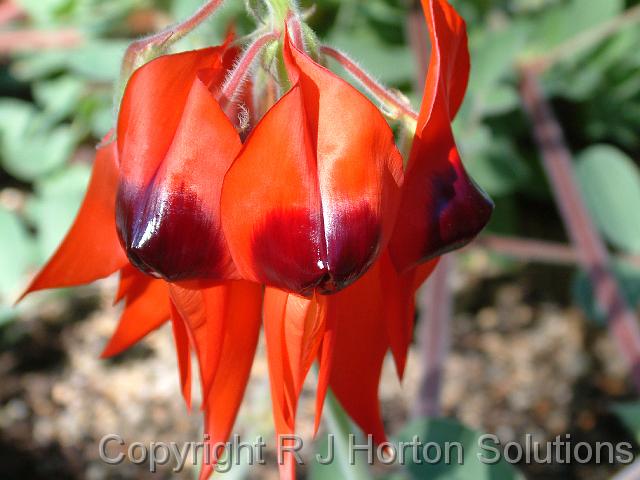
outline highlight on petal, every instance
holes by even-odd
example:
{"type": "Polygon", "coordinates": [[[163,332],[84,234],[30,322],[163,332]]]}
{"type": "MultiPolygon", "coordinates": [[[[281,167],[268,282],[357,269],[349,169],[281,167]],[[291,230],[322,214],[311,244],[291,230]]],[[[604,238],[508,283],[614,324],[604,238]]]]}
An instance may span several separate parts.
{"type": "Polygon", "coordinates": [[[120,291],[118,295],[125,300],[125,307],[115,331],[100,357],[106,358],[114,356],[129,348],[151,332],[170,319],[171,314],[168,287],[164,281],[154,279],[139,272],[128,264],[121,271],[120,291]]]}
{"type": "MultiPolygon", "coordinates": [[[[265,293],[264,310],[264,321],[273,409],[277,436],[294,434],[298,400],[306,377],[320,350],[325,332],[325,312],[321,302],[315,298],[309,299],[267,286],[265,293]]],[[[284,461],[280,464],[281,479],[295,479],[295,459],[292,452],[288,452],[284,449],[278,452],[284,461]]],[[[288,446],[284,440],[277,443],[279,447],[288,446]]]]}
{"type": "MultiPolygon", "coordinates": [[[[176,314],[174,321],[182,349],[182,356],[188,364],[188,354],[185,350],[180,325],[184,327],[190,344],[196,352],[200,369],[203,394],[203,408],[205,412],[205,433],[210,438],[206,443],[209,449],[205,458],[211,460],[203,465],[200,478],[208,478],[221,452],[215,446],[227,441],[234,423],[245,389],[256,349],[260,327],[262,300],[262,286],[244,281],[232,281],[210,287],[198,281],[188,287],[175,285],[170,286],[171,296],[176,314]]],[[[190,380],[190,367],[181,362],[184,380],[190,380]]]]}
{"type": "Polygon", "coordinates": [[[136,71],[128,83],[119,113],[117,142],[121,165],[121,175],[117,201],[117,225],[119,234],[131,262],[142,271],[172,281],[200,278],[219,280],[233,277],[235,272],[222,232],[219,203],[224,174],[241,148],[240,138],[233,125],[219,105],[213,92],[224,78],[224,46],[159,57],[136,71]]]}
{"type": "Polygon", "coordinates": [[[242,150],[225,177],[222,198],[223,226],[234,261],[242,277],[307,296],[315,289],[325,294],[337,291],[357,280],[376,259],[390,236],[399,200],[402,177],[402,161],[394,143],[393,133],[376,107],[349,84],[313,61],[287,41],[285,45],[285,59],[292,87],[267,113],[251,133],[242,150]]]}
{"type": "Polygon", "coordinates": [[[111,275],[127,264],[127,258],[119,243],[115,225],[115,202],[118,178],[118,163],[116,145],[112,143],[98,149],[90,181],[84,199],[72,226],[55,253],[34,279],[21,298],[31,292],[45,289],[75,286],[91,282],[111,275]]]}
{"type": "Polygon", "coordinates": [[[407,168],[402,200],[395,231],[390,244],[391,256],[398,271],[403,272],[425,261],[462,246],[472,240],[488,222],[493,209],[493,203],[468,175],[457,151],[450,124],[460,106],[467,84],[469,72],[469,56],[464,22],[446,0],[422,0],[432,43],[431,56],[423,100],[414,141],[407,168]]]}

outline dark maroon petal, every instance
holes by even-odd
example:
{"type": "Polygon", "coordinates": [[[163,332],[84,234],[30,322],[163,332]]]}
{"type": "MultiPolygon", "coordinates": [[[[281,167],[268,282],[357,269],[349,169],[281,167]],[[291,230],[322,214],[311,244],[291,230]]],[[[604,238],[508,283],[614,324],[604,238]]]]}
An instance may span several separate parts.
{"type": "Polygon", "coordinates": [[[308,296],[315,289],[324,294],[335,293],[356,281],[370,266],[377,256],[379,248],[380,232],[379,223],[365,204],[349,212],[334,212],[332,221],[325,238],[320,218],[314,218],[309,211],[299,210],[275,211],[268,215],[261,229],[253,237],[253,261],[258,278],[264,283],[308,296]]]}
{"type": "Polygon", "coordinates": [[[195,278],[210,279],[223,278],[233,267],[228,256],[222,231],[215,228],[215,223],[200,199],[183,185],[179,191],[169,192],[148,187],[142,196],[131,187],[122,182],[118,195],[117,226],[121,241],[132,264],[145,273],[171,281],[177,281],[195,278]]]}

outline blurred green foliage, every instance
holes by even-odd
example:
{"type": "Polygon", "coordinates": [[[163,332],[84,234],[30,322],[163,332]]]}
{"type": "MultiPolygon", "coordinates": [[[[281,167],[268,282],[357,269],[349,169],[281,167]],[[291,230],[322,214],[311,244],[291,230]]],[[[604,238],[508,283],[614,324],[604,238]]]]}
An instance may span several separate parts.
{"type": "MultiPolygon", "coordinates": [[[[640,74],[640,27],[619,21],[640,3],[632,0],[451,0],[467,20],[472,58],[472,69],[468,94],[454,126],[465,163],[476,181],[490,193],[498,205],[489,230],[504,234],[556,239],[565,237],[518,97],[518,64],[543,58],[554,60],[543,76],[544,87],[565,129],[575,157],[577,176],[596,224],[615,251],[640,254],[640,74]],[[542,215],[542,223],[532,220],[542,215]]],[[[9,25],[0,25],[0,33],[23,27],[48,32],[64,29],[78,32],[84,40],[76,46],[62,49],[18,49],[0,62],[0,269],[0,324],[15,313],[9,306],[26,283],[26,277],[54,251],[74,217],[89,178],[91,149],[114,126],[114,83],[118,78],[122,56],[130,40],[192,13],[203,0],[15,0],[26,12],[25,17],[9,25]]],[[[417,67],[416,57],[408,45],[407,15],[414,2],[407,0],[302,0],[303,8],[315,7],[309,21],[325,41],[344,50],[381,81],[404,92],[417,106],[422,93],[414,90],[417,67]]],[[[232,23],[240,35],[248,32],[252,24],[239,0],[227,3],[215,17],[175,47],[182,50],[219,42],[232,23]]],[[[478,434],[458,424],[443,420],[410,424],[402,435],[426,434],[429,439],[458,439],[473,444],[478,434]]],[[[615,269],[625,292],[635,306],[640,300],[640,271],[622,263],[615,269]]],[[[576,275],[574,298],[593,319],[601,319],[586,276],[576,275]]],[[[618,409],[624,420],[637,418],[637,404],[618,409]]],[[[482,478],[475,472],[459,472],[458,478],[482,478]]],[[[417,478],[423,478],[422,466],[408,469],[417,478]]],[[[512,470],[500,478],[513,478],[512,470]]],[[[628,421],[635,432],[638,422],[628,421]]]]}
{"type": "MultiPolygon", "coordinates": [[[[552,212],[555,208],[540,166],[518,95],[517,68],[520,63],[543,57],[557,57],[542,79],[577,156],[578,177],[599,228],[615,249],[636,254],[640,249],[639,211],[640,183],[637,160],[640,150],[640,54],[640,29],[632,25],[597,36],[604,26],[614,24],[639,2],[618,0],[451,0],[467,20],[473,61],[469,91],[455,124],[463,157],[474,178],[495,198],[497,209],[490,230],[506,234],[563,237],[555,214],[548,215],[548,225],[532,227],[527,219],[533,202],[552,212]]],[[[59,49],[17,50],[0,66],[0,160],[3,197],[0,206],[0,226],[6,251],[13,252],[0,270],[0,305],[10,301],[24,284],[25,274],[50,255],[72,220],[86,184],[90,167],[88,156],[77,153],[96,144],[114,124],[113,83],[118,77],[121,57],[130,40],[190,14],[201,4],[201,0],[18,0],[27,15],[0,30],[27,28],[49,32],[62,29],[78,31],[84,39],[77,47],[59,49]],[[21,201],[13,200],[16,190],[21,201]]],[[[408,45],[407,16],[413,2],[405,0],[303,0],[302,8],[315,7],[309,21],[326,42],[341,48],[382,81],[402,91],[417,104],[422,93],[413,90],[416,76],[416,58],[408,45]]],[[[228,2],[219,14],[175,47],[181,49],[194,48],[221,40],[231,22],[241,34],[248,32],[252,25],[240,1],[228,2]]]]}

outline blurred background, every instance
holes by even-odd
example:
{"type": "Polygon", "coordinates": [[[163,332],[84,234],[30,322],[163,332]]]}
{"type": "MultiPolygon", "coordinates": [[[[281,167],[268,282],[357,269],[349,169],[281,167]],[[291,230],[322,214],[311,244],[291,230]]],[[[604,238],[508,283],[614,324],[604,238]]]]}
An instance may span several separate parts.
{"type": "MultiPolygon", "coordinates": [[[[564,190],[548,180],[532,124],[522,104],[521,72],[533,71],[565,134],[575,178],[595,228],[589,233],[603,240],[611,253],[617,288],[633,321],[637,319],[640,288],[640,1],[633,0],[451,0],[468,22],[472,64],[469,92],[454,125],[467,170],[497,203],[495,213],[485,235],[450,259],[419,296],[420,316],[405,380],[400,387],[390,364],[384,370],[381,398],[387,428],[393,438],[422,430],[458,439],[491,431],[503,442],[522,442],[528,433],[541,442],[568,435],[577,442],[629,442],[639,454],[640,404],[622,352],[607,325],[611,314],[594,299],[595,282],[580,267],[553,193],[564,190]],[[425,385],[425,369],[439,367],[443,382],[425,385]],[[429,424],[426,414],[456,419],[429,424]],[[444,308],[433,308],[432,297],[444,302],[444,308]]],[[[168,465],[152,476],[148,464],[109,466],[99,460],[97,444],[106,433],[118,433],[128,442],[198,440],[202,420],[196,408],[189,416],[180,397],[170,329],[162,328],[126,354],[108,361],[97,358],[115,326],[120,308],[111,306],[116,278],[74,290],[38,293],[14,308],[12,304],[35,271],[53,252],[74,218],[88,181],[96,143],[114,124],[114,88],[124,50],[131,40],[191,14],[201,0],[1,0],[0,15],[0,477],[10,479],[193,478],[192,469],[175,475],[168,465]]],[[[384,83],[401,90],[419,107],[426,30],[415,4],[408,0],[303,0],[302,7],[316,6],[309,21],[325,42],[343,49],[384,83]]],[[[521,464],[498,474],[462,468],[431,470],[428,478],[479,479],[483,478],[606,479],[619,472],[621,465],[565,463],[521,464]]],[[[250,438],[272,435],[266,362],[259,352],[237,430],[250,438]]],[[[235,0],[178,46],[183,50],[217,42],[232,19],[241,34],[252,27],[240,0],[235,0]]],[[[425,470],[377,467],[353,472],[351,478],[426,478],[425,470]]],[[[278,478],[274,465],[248,468],[245,464],[227,474],[233,478],[278,478]]],[[[302,398],[300,431],[310,437],[314,393],[310,389],[302,398]]],[[[336,471],[300,467],[300,478],[342,478],[336,471]]],[[[308,455],[319,446],[308,443],[308,455]]]]}

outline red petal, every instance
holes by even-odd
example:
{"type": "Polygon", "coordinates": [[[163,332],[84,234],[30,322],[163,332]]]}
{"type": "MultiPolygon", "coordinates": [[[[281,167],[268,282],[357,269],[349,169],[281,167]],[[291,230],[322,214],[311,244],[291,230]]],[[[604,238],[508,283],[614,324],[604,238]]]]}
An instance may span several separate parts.
{"type": "Polygon", "coordinates": [[[358,425],[378,443],[386,440],[378,399],[378,387],[383,362],[389,343],[385,321],[385,297],[380,280],[380,262],[378,262],[357,282],[343,291],[327,297],[327,322],[336,325],[334,354],[330,380],[330,387],[345,410],[358,425]]]}
{"type": "Polygon", "coordinates": [[[233,125],[222,110],[210,89],[216,87],[224,77],[222,58],[225,48],[219,47],[160,57],[138,69],[129,81],[122,103],[118,123],[118,148],[121,160],[121,183],[118,195],[117,219],[119,232],[132,263],[142,270],[173,281],[196,278],[224,279],[233,275],[234,270],[221,229],[219,203],[223,177],[241,147],[240,139],[233,125]]]}
{"type": "Polygon", "coordinates": [[[167,284],[163,281],[154,279],[139,272],[130,266],[126,266],[121,273],[121,285],[127,285],[126,291],[124,291],[125,307],[116,330],[101,355],[104,358],[116,355],[132,346],[149,333],[157,328],[170,318],[170,304],[167,284]]]}
{"type": "MultiPolygon", "coordinates": [[[[171,292],[181,319],[185,320],[189,335],[197,353],[203,384],[203,392],[205,416],[205,434],[209,436],[208,446],[213,450],[215,445],[227,441],[234,423],[245,389],[253,361],[259,333],[262,301],[262,287],[257,284],[241,281],[233,281],[218,286],[202,288],[201,292],[171,285],[171,292]],[[217,326],[210,328],[205,324],[210,323],[217,325],[221,316],[224,330],[219,331],[217,326]]],[[[217,450],[210,453],[211,462],[202,466],[200,478],[208,478],[214,466],[217,450]]]]}
{"type": "Polygon", "coordinates": [[[323,292],[336,291],[355,281],[373,262],[384,246],[390,233],[399,199],[401,176],[401,158],[394,144],[392,131],[376,107],[350,85],[287,44],[285,56],[293,87],[271,109],[253,131],[225,179],[222,198],[223,224],[233,257],[242,276],[256,281],[306,295],[316,288],[323,292]]]}
{"type": "Polygon", "coordinates": [[[171,313],[172,327],[175,345],[179,371],[179,376],[182,394],[188,409],[191,410],[191,395],[192,381],[191,358],[191,352],[189,334],[184,321],[171,301],[171,313]]]}
{"type": "Polygon", "coordinates": [[[112,274],[128,263],[117,236],[115,221],[115,204],[118,176],[117,155],[115,144],[112,143],[98,149],[89,185],[81,207],[71,228],[53,256],[34,279],[21,298],[31,292],[44,289],[66,287],[89,283],[112,274]]]}
{"type": "Polygon", "coordinates": [[[462,101],[469,74],[469,56],[464,22],[446,0],[422,0],[430,32],[432,47],[430,64],[415,138],[408,164],[401,207],[390,248],[393,261],[399,271],[404,271],[427,260],[464,245],[474,238],[487,223],[493,210],[493,203],[466,173],[456,148],[450,124],[462,101]]]}
{"type": "Polygon", "coordinates": [[[200,369],[200,375],[203,397],[206,398],[209,392],[217,370],[225,334],[225,329],[228,325],[227,293],[228,287],[223,285],[214,287],[206,288],[198,284],[193,288],[186,288],[171,284],[170,289],[171,299],[176,311],[183,320],[189,334],[190,342],[196,353],[200,369]]]}
{"type": "MultiPolygon", "coordinates": [[[[298,400],[304,381],[313,362],[317,356],[323,338],[325,321],[324,312],[318,305],[316,300],[297,296],[272,288],[267,288],[265,293],[264,318],[273,406],[276,431],[279,436],[293,434],[295,430],[295,422],[298,400]]],[[[281,478],[295,478],[294,472],[295,462],[292,452],[284,452],[284,463],[281,467],[281,478]]],[[[280,440],[277,445],[282,446],[280,440]]]]}
{"type": "Polygon", "coordinates": [[[382,255],[380,262],[380,269],[381,281],[383,286],[387,330],[390,346],[394,359],[398,375],[401,379],[404,374],[408,350],[413,337],[415,314],[415,295],[416,291],[432,272],[439,260],[432,260],[402,274],[397,273],[387,252],[382,255]]]}
{"type": "Polygon", "coordinates": [[[316,396],[314,429],[314,435],[317,434],[322,416],[324,403],[329,385],[331,372],[333,364],[336,331],[335,316],[327,316],[327,311],[326,296],[318,296],[317,299],[320,312],[325,318],[324,334],[323,334],[321,347],[318,356],[318,379],[316,396]]]}

